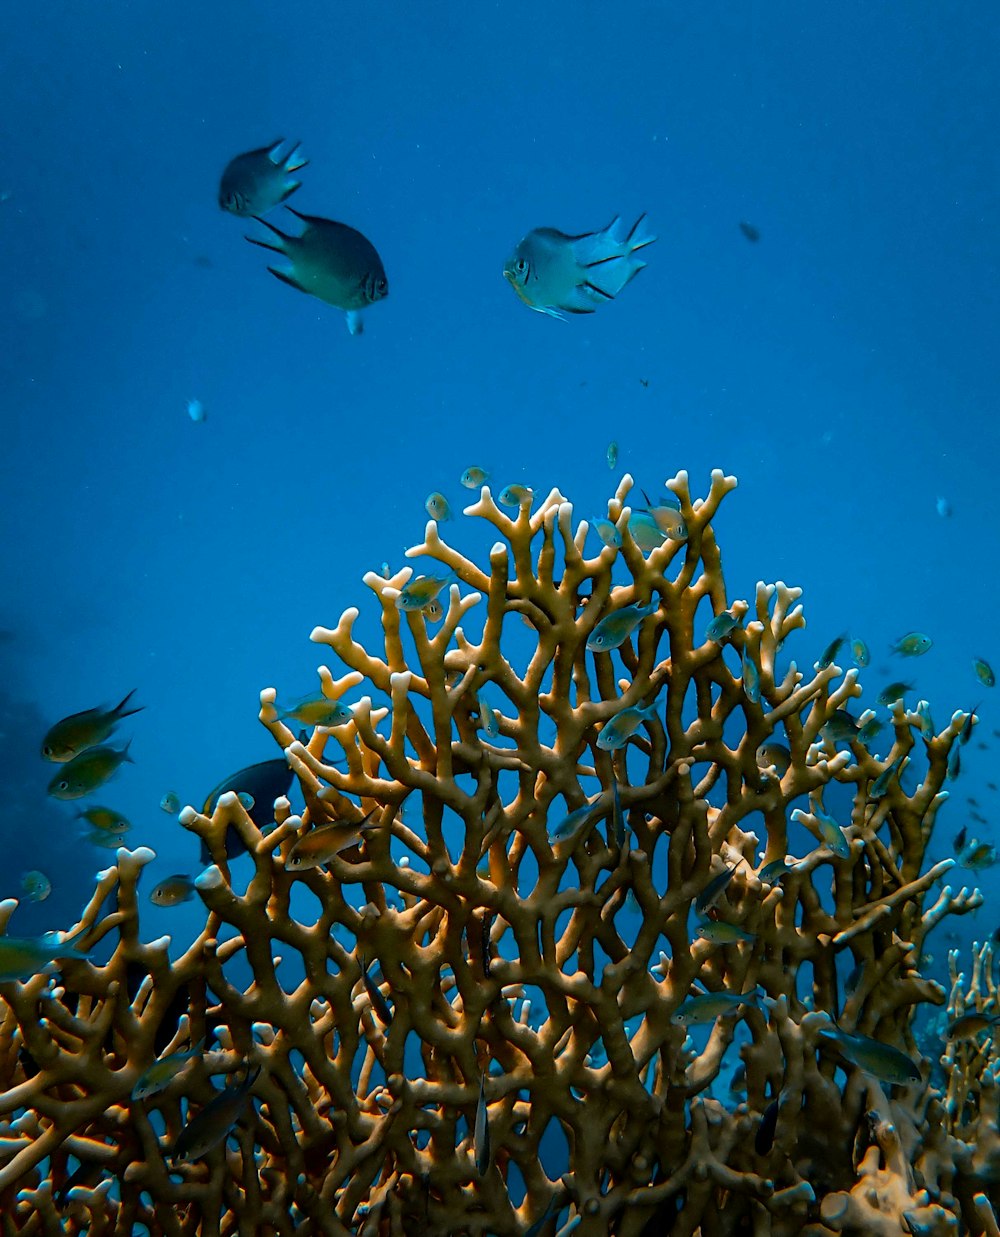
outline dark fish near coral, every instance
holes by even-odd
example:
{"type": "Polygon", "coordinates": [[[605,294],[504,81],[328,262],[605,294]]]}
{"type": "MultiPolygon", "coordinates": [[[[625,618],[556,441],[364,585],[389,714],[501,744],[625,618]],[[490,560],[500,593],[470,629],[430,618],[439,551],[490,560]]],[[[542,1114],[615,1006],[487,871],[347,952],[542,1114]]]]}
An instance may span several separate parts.
{"type": "Polygon", "coordinates": [[[850,742],[856,738],[859,728],[859,722],[846,709],[837,709],[820,729],[827,740],[834,743],[843,742],[850,742]]]}
{"type": "Polygon", "coordinates": [[[846,634],[842,633],[832,641],[826,648],[816,663],[817,668],[821,670],[830,667],[834,662],[838,654],[846,639],[846,634]]]}
{"type": "MultiPolygon", "coordinates": [[[[273,821],[273,803],[277,798],[287,795],[292,784],[293,774],[284,758],[279,758],[261,762],[250,766],[224,780],[207,796],[202,810],[204,815],[211,815],[221,795],[228,792],[250,794],[254,800],[254,806],[248,810],[248,815],[258,829],[263,829],[273,821]]],[[[229,825],[225,839],[225,851],[227,858],[232,859],[246,852],[246,847],[235,829],[229,825]]],[[[206,865],[213,862],[211,853],[203,840],[200,849],[201,862],[206,865]]]]}
{"type": "Polygon", "coordinates": [[[142,1073],[136,1082],[131,1093],[134,1100],[146,1099],[166,1089],[180,1073],[188,1061],[203,1053],[205,1042],[203,1038],[189,1050],[176,1052],[154,1062],[142,1073]]]}
{"type": "Polygon", "coordinates": [[[247,1069],[246,1077],[236,1086],[226,1087],[214,1096],[183,1128],[169,1153],[169,1158],[175,1162],[200,1159],[226,1138],[235,1126],[248,1102],[251,1089],[262,1071],[260,1065],[247,1069]]]}
{"type": "Polygon", "coordinates": [[[382,1025],[389,1029],[392,1022],[392,1015],[388,1004],[379,987],[371,976],[363,953],[360,958],[360,963],[363,985],[371,1003],[372,1011],[382,1025]]]}
{"type": "Polygon", "coordinates": [[[128,753],[129,743],[124,749],[117,749],[107,746],[89,747],[64,764],[63,768],[49,782],[48,793],[59,800],[70,800],[86,796],[107,782],[117,771],[123,763],[132,761],[128,753]]]}
{"type": "Polygon", "coordinates": [[[285,207],[306,225],[301,235],[296,237],[285,234],[258,216],[258,222],[269,229],[276,241],[269,242],[247,237],[250,242],[287,258],[292,266],[287,272],[274,267],[267,268],[282,282],[346,311],[348,330],[354,336],[364,330],[360,310],[388,296],[388,280],[380,257],[370,240],[349,225],[319,217],[304,215],[285,207]]]}
{"type": "Polygon", "coordinates": [[[74,936],[65,940],[58,940],[58,933],[47,933],[39,937],[25,938],[6,936],[0,937],[0,982],[26,979],[40,972],[52,962],[58,959],[86,960],[91,955],[87,952],[80,952],[74,946],[86,930],[82,930],[74,936]]]}
{"type": "Polygon", "coordinates": [[[705,632],[705,639],[721,645],[741,623],[740,619],[728,611],[724,611],[717,615],[707,624],[705,632]]]}
{"type": "Polygon", "coordinates": [[[586,646],[589,651],[608,652],[619,647],[643,621],[657,610],[658,606],[653,599],[645,606],[634,604],[625,606],[607,615],[599,621],[587,639],[586,646]]]}
{"type": "Polygon", "coordinates": [[[754,1147],[758,1155],[767,1155],[772,1149],[775,1135],[779,1110],[779,1099],[775,1098],[768,1106],[763,1113],[755,1135],[754,1147]]]}
{"type": "Polygon", "coordinates": [[[229,162],[222,175],[217,200],[221,209],[242,217],[260,216],[282,203],[301,186],[301,182],[290,175],[308,165],[299,152],[299,144],[295,143],[285,156],[278,153],[285,140],[280,138],[269,146],[250,151],[237,156],[229,162]]]}
{"type": "Polygon", "coordinates": [[[783,777],[790,767],[791,761],[791,755],[789,750],[785,745],[772,741],[768,741],[761,745],[757,752],[756,758],[758,767],[764,769],[774,766],[779,777],[783,777]]]}
{"type": "Polygon", "coordinates": [[[712,878],[698,895],[695,901],[695,911],[697,915],[703,916],[714,906],[728,886],[738,869],[744,861],[744,857],[740,856],[734,864],[712,878]]]}
{"type": "Polygon", "coordinates": [[[876,701],[881,705],[889,707],[898,701],[902,700],[906,693],[913,690],[914,684],[900,681],[895,681],[886,686],[878,696],[876,701]]]}
{"type": "Polygon", "coordinates": [[[185,874],[174,874],[160,881],[150,893],[150,901],[155,905],[162,907],[172,907],[190,900],[194,897],[195,886],[193,880],[185,874]]]}
{"type": "Polygon", "coordinates": [[[504,264],[503,273],[520,299],[530,308],[561,320],[565,313],[588,314],[615,298],[646,264],[634,255],[656,240],[655,236],[643,229],[644,214],[627,233],[618,216],[601,231],[578,235],[569,235],[552,228],[535,229],[524,237],[504,264]]]}
{"type": "Polygon", "coordinates": [[[836,1040],[842,1054],[846,1059],[864,1072],[881,1081],[897,1084],[920,1081],[921,1075],[918,1066],[908,1055],[895,1047],[861,1034],[847,1032],[837,1028],[825,1029],[820,1032],[824,1037],[836,1040]]]}
{"type": "Polygon", "coordinates": [[[51,727],[43,739],[41,753],[44,758],[56,762],[69,761],[85,750],[102,743],[111,735],[121,720],[142,710],[143,706],[132,708],[127,707],[136,689],[134,689],[113,709],[93,708],[66,717],[51,727]]]}
{"type": "Polygon", "coordinates": [[[946,1038],[950,1040],[960,1040],[973,1038],[983,1030],[991,1029],[1000,1022],[1000,1014],[988,1015],[982,1012],[972,1011],[952,1019],[949,1023],[946,1032],[946,1038]]]}

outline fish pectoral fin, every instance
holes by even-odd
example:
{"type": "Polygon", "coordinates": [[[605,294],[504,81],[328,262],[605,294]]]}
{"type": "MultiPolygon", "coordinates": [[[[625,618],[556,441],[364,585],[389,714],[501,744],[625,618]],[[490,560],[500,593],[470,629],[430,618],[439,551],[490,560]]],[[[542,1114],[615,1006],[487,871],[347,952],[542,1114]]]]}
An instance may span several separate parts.
{"type": "Polygon", "coordinates": [[[303,183],[299,180],[293,180],[286,183],[280,201],[283,202],[300,188],[303,183]]]}
{"type": "Polygon", "coordinates": [[[279,280],[298,290],[308,293],[308,289],[306,288],[292,275],[273,267],[266,268],[279,280]]]}
{"type": "MultiPolygon", "coordinates": [[[[522,297],[522,300],[533,310],[560,321],[566,321],[565,314],[555,307],[534,305],[522,297]]],[[[569,310],[569,312],[590,312],[586,311],[569,310]]],[[[563,306],[559,308],[566,309],[567,307],[563,306]]]]}

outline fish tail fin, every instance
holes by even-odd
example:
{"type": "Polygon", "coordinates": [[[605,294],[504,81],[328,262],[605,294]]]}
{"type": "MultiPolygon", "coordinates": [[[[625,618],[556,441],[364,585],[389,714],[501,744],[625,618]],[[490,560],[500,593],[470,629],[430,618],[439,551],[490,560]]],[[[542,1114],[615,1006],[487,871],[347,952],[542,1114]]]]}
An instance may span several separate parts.
{"type": "Polygon", "coordinates": [[[587,281],[590,287],[609,299],[615,298],[646,264],[635,254],[658,238],[642,226],[645,219],[643,214],[626,234],[623,230],[620,217],[616,216],[606,228],[576,241],[573,247],[575,257],[587,270],[587,281]]]}
{"type": "Polygon", "coordinates": [[[129,702],[134,695],[137,689],[132,689],[120,702],[114,709],[113,712],[118,720],[143,710],[145,706],[137,706],[134,708],[126,708],[129,702]]]}
{"type": "Polygon", "coordinates": [[[295,172],[308,165],[308,160],[301,155],[301,143],[297,142],[295,144],[284,158],[282,166],[286,172],[295,172]]]}
{"type": "Polygon", "coordinates": [[[135,763],[129,753],[132,740],[131,737],[127,742],[121,754],[122,762],[135,763]]]}
{"type": "Polygon", "coordinates": [[[626,239],[626,243],[630,253],[656,242],[658,238],[649,228],[648,224],[644,227],[647,216],[644,212],[633,226],[626,239]]]}
{"type": "Polygon", "coordinates": [[[266,148],[268,157],[276,166],[280,164],[284,161],[277,154],[279,148],[283,145],[285,140],[283,136],[277,139],[266,148]]]}

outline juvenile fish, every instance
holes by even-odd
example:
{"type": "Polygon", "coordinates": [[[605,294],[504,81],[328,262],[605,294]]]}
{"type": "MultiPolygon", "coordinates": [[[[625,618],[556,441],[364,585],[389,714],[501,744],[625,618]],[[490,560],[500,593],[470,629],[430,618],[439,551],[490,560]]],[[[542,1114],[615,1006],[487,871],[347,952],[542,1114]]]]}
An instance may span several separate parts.
{"type": "Polygon", "coordinates": [[[389,1028],[392,1022],[392,1014],[387,1002],[380,989],[371,976],[365,960],[365,955],[361,954],[360,962],[363,985],[370,1001],[373,1014],[384,1027],[389,1028]]]}
{"type": "Polygon", "coordinates": [[[21,877],[21,887],[28,899],[37,902],[44,901],[50,895],[52,886],[48,877],[39,870],[31,870],[23,873],[21,877]]]}
{"type": "Polygon", "coordinates": [[[364,835],[372,830],[384,827],[384,823],[370,820],[377,808],[373,808],[358,821],[340,820],[311,829],[296,841],[290,851],[285,865],[288,870],[299,872],[313,869],[327,863],[335,856],[357,843],[364,835]]]}
{"type": "Polygon", "coordinates": [[[289,709],[278,712],[278,720],[284,722],[295,720],[307,726],[316,726],[328,728],[342,726],[353,720],[353,713],[350,707],[342,701],[334,701],[319,692],[304,697],[289,709]]]}
{"type": "Polygon", "coordinates": [[[673,1019],[682,1025],[696,1025],[715,1021],[716,1018],[738,1010],[742,1005],[755,1003],[759,999],[759,995],[755,990],[744,994],[725,992],[699,994],[686,998],[673,1014],[673,1019]]]}
{"type": "Polygon", "coordinates": [[[174,874],[160,881],[150,893],[150,901],[155,905],[166,908],[175,906],[193,899],[195,890],[194,882],[185,874],[174,874]]]}
{"type": "Polygon", "coordinates": [[[979,658],[973,658],[973,666],[976,676],[982,684],[989,688],[993,688],[996,683],[996,676],[990,664],[983,659],[979,658]]]}
{"type": "Polygon", "coordinates": [[[99,746],[87,748],[65,763],[60,772],[51,779],[47,790],[50,795],[61,800],[70,800],[86,796],[107,782],[125,762],[133,763],[128,753],[130,742],[124,749],[115,749],[109,746],[99,746]]]}
{"type": "Polygon", "coordinates": [[[790,767],[791,761],[791,755],[789,750],[786,746],[774,741],[768,741],[759,747],[757,753],[757,764],[759,768],[764,769],[774,766],[779,777],[783,777],[790,767]]]}
{"type": "Polygon", "coordinates": [[[834,743],[843,742],[850,742],[856,738],[859,728],[858,722],[846,709],[837,709],[827,720],[821,729],[825,738],[834,743]]]}
{"type": "Polygon", "coordinates": [[[843,1056],[851,1063],[878,1080],[895,1084],[901,1084],[920,1081],[921,1075],[916,1063],[906,1054],[892,1046],[860,1034],[847,1032],[837,1029],[825,1029],[820,1032],[824,1037],[835,1039],[843,1056]]]}
{"type": "Polygon", "coordinates": [[[892,780],[897,774],[903,758],[899,757],[885,768],[873,782],[869,792],[869,797],[875,801],[885,796],[892,780]]]}
{"type": "Polygon", "coordinates": [[[821,670],[828,668],[833,664],[839,653],[839,652],[845,641],[846,635],[842,633],[833,640],[827,647],[821,655],[816,664],[817,668],[821,670]]]}
{"type": "Polygon", "coordinates": [[[188,1061],[203,1054],[205,1041],[202,1037],[190,1050],[177,1052],[153,1062],[139,1077],[132,1090],[132,1099],[137,1101],[148,1098],[165,1090],[181,1072],[188,1061]]]}
{"type": "Polygon", "coordinates": [[[519,484],[512,484],[505,487],[498,496],[498,501],[501,505],[511,507],[519,507],[526,503],[530,503],[533,497],[533,491],[531,487],[519,484]]]}
{"type": "Polygon", "coordinates": [[[93,708],[69,716],[58,722],[49,729],[42,742],[41,753],[44,758],[59,763],[68,762],[85,750],[103,743],[113,732],[122,719],[141,711],[143,707],[127,708],[137,689],[132,689],[118,705],[111,709],[93,708]]]}
{"type": "Polygon", "coordinates": [[[639,510],[633,510],[629,516],[628,525],[628,531],[635,544],[643,553],[647,553],[660,547],[667,538],[650,512],[639,510]]]}
{"type": "Polygon", "coordinates": [[[598,749],[609,751],[620,750],[643,722],[656,720],[657,712],[657,705],[655,701],[644,708],[635,705],[622,710],[606,722],[599,732],[596,742],[598,749]]]}
{"type": "Polygon", "coordinates": [[[489,480],[490,473],[483,468],[478,466],[471,466],[464,470],[460,478],[460,484],[464,487],[470,489],[478,489],[489,480]]]}
{"type": "Polygon", "coordinates": [[[225,1140],[240,1118],[250,1099],[250,1092],[261,1072],[261,1065],[249,1068],[245,1077],[237,1086],[226,1087],[215,1095],[183,1128],[168,1154],[173,1162],[193,1161],[202,1158],[214,1147],[225,1140]]]}
{"type": "Polygon", "coordinates": [[[80,952],[74,946],[86,931],[82,930],[74,936],[64,941],[59,941],[57,933],[49,933],[36,937],[20,937],[6,936],[0,937],[0,983],[26,979],[40,972],[53,961],[60,959],[87,960],[91,956],[89,952],[80,952]]]}
{"type": "Polygon", "coordinates": [[[477,701],[482,725],[487,737],[494,739],[498,737],[500,732],[498,715],[486,699],[482,689],[477,694],[477,701]]]}
{"type": "Polygon", "coordinates": [[[269,146],[246,152],[233,158],[224,169],[219,186],[218,201],[221,209],[238,216],[247,217],[263,215],[284,201],[301,186],[301,182],[291,175],[307,165],[307,161],[299,154],[299,144],[295,143],[284,157],[278,153],[285,140],[280,138],[269,146]]]}
{"type": "Polygon", "coordinates": [[[911,657],[924,655],[932,646],[933,642],[930,637],[921,632],[914,631],[899,637],[890,647],[891,652],[902,656],[911,657]]]}
{"type": "Polygon", "coordinates": [[[175,815],[179,813],[181,805],[180,800],[176,793],[172,792],[167,792],[162,796],[159,807],[168,814],[175,815]]]}
{"type": "Polygon", "coordinates": [[[742,664],[742,679],[746,697],[752,703],[759,703],[761,694],[760,674],[757,666],[748,653],[745,651],[742,664]]]}
{"type": "Polygon", "coordinates": [[[860,668],[864,668],[868,666],[870,662],[870,653],[868,647],[863,639],[857,637],[853,637],[850,642],[850,648],[853,662],[856,667],[860,668]]]}
{"type": "Polygon", "coordinates": [[[621,535],[617,527],[610,519],[596,517],[590,522],[605,546],[612,548],[620,548],[622,544],[621,535]]]}
{"type": "Polygon", "coordinates": [[[606,458],[609,469],[613,470],[617,464],[619,453],[619,447],[617,441],[613,441],[608,444],[606,454],[606,458]]]}
{"type": "Polygon", "coordinates": [[[124,834],[130,830],[131,824],[122,814],[110,808],[96,805],[77,812],[77,818],[86,820],[94,829],[115,834],[124,834]]]}
{"type": "Polygon", "coordinates": [[[587,639],[586,648],[592,651],[608,652],[621,646],[644,619],[654,613],[658,607],[653,599],[645,606],[634,604],[628,605],[607,615],[599,621],[587,639]]]}
{"type": "MultiPolygon", "coordinates": [[[[845,859],[850,857],[850,847],[843,829],[834,819],[821,809],[817,807],[812,809],[809,814],[816,822],[816,826],[822,840],[837,857],[845,859]]],[[[797,807],[791,814],[792,819],[805,823],[807,814],[797,807]]]]}
{"type": "Polygon", "coordinates": [[[736,925],[721,921],[706,921],[699,925],[695,932],[695,936],[715,944],[732,944],[752,941],[756,939],[755,934],[748,932],[736,925]]]}
{"type": "Polygon", "coordinates": [[[877,738],[884,728],[884,723],[878,718],[873,716],[859,728],[857,736],[858,741],[864,745],[869,745],[877,738]]]}
{"type": "Polygon", "coordinates": [[[705,639],[721,645],[740,624],[740,619],[728,611],[724,611],[717,615],[707,624],[705,632],[705,639]]]}
{"type": "Polygon", "coordinates": [[[771,861],[764,866],[758,874],[758,878],[763,882],[769,884],[775,884],[784,876],[790,873],[794,869],[782,859],[777,859],[771,861]]]}
{"type": "Polygon", "coordinates": [[[898,701],[902,700],[906,693],[913,690],[914,684],[900,681],[895,681],[885,687],[877,698],[877,702],[885,707],[889,707],[898,701]]]}
{"type": "Polygon", "coordinates": [[[396,599],[396,607],[405,612],[409,612],[422,610],[437,597],[440,592],[455,579],[454,573],[450,572],[444,576],[422,575],[414,578],[404,585],[396,599]]]}
{"type": "Polygon", "coordinates": [[[1000,1014],[988,1015],[982,1012],[974,1011],[966,1013],[951,1020],[947,1026],[946,1039],[954,1041],[959,1041],[973,1038],[983,1030],[991,1029],[1000,1022],[1000,1014]]]}
{"type": "Polygon", "coordinates": [[[548,832],[548,840],[551,845],[564,842],[575,836],[589,821],[596,814],[597,803],[589,802],[571,812],[557,825],[548,832]]]}
{"type": "Polygon", "coordinates": [[[430,494],[425,501],[425,510],[433,520],[441,522],[453,519],[452,511],[447,499],[442,493],[435,491],[430,494]]]}

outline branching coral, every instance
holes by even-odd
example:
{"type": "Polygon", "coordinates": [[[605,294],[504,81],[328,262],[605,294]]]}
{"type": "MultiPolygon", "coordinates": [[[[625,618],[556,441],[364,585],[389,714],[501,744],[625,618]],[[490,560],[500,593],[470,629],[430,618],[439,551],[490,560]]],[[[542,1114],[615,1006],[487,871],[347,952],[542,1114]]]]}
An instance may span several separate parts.
{"type": "MultiPolygon", "coordinates": [[[[486,570],[443,541],[434,522],[410,555],[454,572],[440,624],[397,603],[412,573],[364,577],[381,611],[385,647],[375,654],[354,638],[358,610],[311,634],[348,669],[339,679],[321,667],[324,694],[338,700],[363,683],[370,693],[353,703],[353,721],[297,740],[263,691],[261,719],[284,750],[306,806],[277,801],[274,828],[262,836],[235,793],[223,794],[210,817],[186,808],[180,821],[206,844],[215,863],[196,882],[208,915],[203,933],[171,964],[165,942],[141,942],[135,882],[151,851],[120,852],[81,918],[87,948],[114,945],[107,963],[66,962],[57,988],[43,975],[0,986],[0,1204],[7,1233],[49,1232],[62,1214],[71,1232],[127,1231],[138,1222],[154,1233],[580,1233],[769,1233],[859,1231],[871,1181],[891,1233],[951,1210],[921,1194],[893,1130],[927,1098],[927,1083],[910,1085],[872,1128],[870,1086],[854,1063],[874,1040],[915,1056],[910,1020],[920,1002],[944,1003],[945,992],[917,970],[924,937],[943,915],[977,906],[978,894],[929,891],[952,864],[923,865],[961,713],[926,743],[926,770],[914,791],[903,790],[921,719],[895,706],[891,751],[878,757],[854,733],[838,744],[833,726],[861,691],[857,670],[778,668],[803,619],[796,588],[759,584],[752,602],[728,598],[711,520],[736,481],[716,472],[706,499],[693,501],[685,473],[668,482],[687,533],[644,554],[629,533],[629,477],[608,505],[622,544],[585,556],[587,530],[558,491],[508,517],[485,490],[468,512],[498,531],[486,570]],[[263,1066],[243,1122],[200,1161],[171,1164],[168,1154],[184,1125],[213,1097],[212,1074],[243,1076],[248,1061],[263,1066]],[[374,826],[318,866],[292,870],[291,847],[318,827],[369,814],[374,826]],[[156,1056],[207,1035],[212,1046],[151,1100],[131,1100],[136,1081],[156,1056]],[[747,1101],[727,1106],[710,1093],[742,1024],[747,1101]],[[588,639],[607,614],[654,604],[613,651],[588,651],[588,639]],[[699,994],[726,994],[733,1007],[687,1039],[688,1002],[699,994]],[[597,745],[600,728],[627,709],[652,704],[623,746],[597,745]],[[249,849],[253,871],[243,893],[233,884],[224,838],[231,829],[249,849]],[[729,612],[722,639],[702,635],[708,619],[729,612]],[[772,1139],[762,1137],[768,1109],[777,1103],[772,1139]],[[704,894],[700,935],[693,904],[704,894]]],[[[956,1168],[970,1198],[978,1187],[969,1168],[956,1168]]]]}

